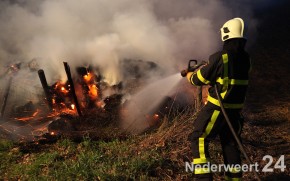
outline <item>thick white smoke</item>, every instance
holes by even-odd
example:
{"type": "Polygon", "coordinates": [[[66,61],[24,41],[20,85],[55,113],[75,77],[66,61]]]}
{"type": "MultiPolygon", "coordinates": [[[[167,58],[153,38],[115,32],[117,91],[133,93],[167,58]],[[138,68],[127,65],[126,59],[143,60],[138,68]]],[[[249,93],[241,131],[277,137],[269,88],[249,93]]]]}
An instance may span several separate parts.
{"type": "MultiPolygon", "coordinates": [[[[202,60],[206,60],[208,56],[221,48],[220,34],[219,30],[225,21],[238,16],[244,18],[250,25],[252,31],[251,25],[256,25],[256,21],[252,19],[252,4],[251,0],[243,1],[217,0],[80,0],[2,0],[0,4],[0,92],[4,91],[7,78],[7,65],[22,62],[22,69],[13,79],[13,89],[16,93],[12,97],[18,101],[27,97],[22,93],[34,91],[33,86],[40,85],[36,72],[30,72],[28,68],[28,62],[35,59],[41,68],[45,70],[49,85],[58,79],[66,80],[62,62],[67,61],[72,67],[91,64],[98,67],[108,83],[115,84],[123,80],[122,73],[127,70],[120,70],[120,60],[144,60],[153,61],[165,70],[165,74],[175,73],[186,66],[188,60],[193,58],[202,60]]],[[[267,4],[273,1],[267,0],[267,4]]],[[[29,97],[35,97],[36,93],[29,97]]]]}
{"type": "Polygon", "coordinates": [[[100,66],[108,82],[115,83],[122,79],[118,69],[118,63],[125,58],[132,59],[140,59],[154,61],[169,71],[176,70],[175,66],[181,63],[184,65],[189,58],[207,58],[208,54],[215,50],[219,44],[219,32],[218,28],[231,13],[220,1],[201,1],[183,0],[179,1],[167,0],[137,0],[81,0],[45,0],[39,1],[31,0],[23,1],[19,0],[14,2],[4,1],[0,2],[1,9],[0,14],[1,23],[0,30],[0,59],[2,66],[14,61],[28,61],[37,57],[41,68],[45,69],[49,80],[64,77],[62,61],[68,61],[72,66],[79,65],[85,62],[91,64],[100,66]]]}

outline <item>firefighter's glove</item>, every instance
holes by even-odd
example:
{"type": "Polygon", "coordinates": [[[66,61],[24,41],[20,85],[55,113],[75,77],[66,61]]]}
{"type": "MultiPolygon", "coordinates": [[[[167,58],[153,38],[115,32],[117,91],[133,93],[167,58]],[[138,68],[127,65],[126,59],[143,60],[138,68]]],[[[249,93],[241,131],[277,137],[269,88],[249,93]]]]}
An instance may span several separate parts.
{"type": "Polygon", "coordinates": [[[182,70],[181,72],[181,76],[184,77],[186,77],[188,72],[188,70],[182,70]]]}
{"type": "Polygon", "coordinates": [[[191,82],[191,78],[194,73],[195,75],[195,72],[188,72],[186,76],[189,81],[190,82],[191,82]]]}

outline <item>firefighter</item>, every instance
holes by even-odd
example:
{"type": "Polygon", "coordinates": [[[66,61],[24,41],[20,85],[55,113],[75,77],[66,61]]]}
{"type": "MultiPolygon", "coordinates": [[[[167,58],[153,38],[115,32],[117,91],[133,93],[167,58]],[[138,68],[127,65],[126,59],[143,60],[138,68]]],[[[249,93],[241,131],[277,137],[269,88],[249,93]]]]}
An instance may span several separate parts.
{"type": "MultiPolygon", "coordinates": [[[[186,75],[191,84],[199,86],[204,85],[212,85],[209,89],[208,102],[203,108],[194,123],[193,131],[189,136],[193,154],[193,163],[195,167],[194,173],[196,180],[214,180],[210,169],[206,167],[210,162],[208,147],[210,141],[218,135],[220,138],[223,152],[224,164],[231,165],[241,164],[240,152],[237,144],[227,124],[221,111],[220,105],[216,94],[213,85],[217,84],[218,89],[224,106],[234,128],[237,134],[240,136],[243,122],[240,113],[244,103],[248,84],[248,76],[250,68],[250,59],[248,54],[244,49],[246,44],[245,31],[245,26],[244,21],[240,18],[235,18],[226,22],[221,29],[221,38],[224,43],[222,50],[210,55],[208,64],[199,69],[197,72],[187,72],[186,75]]],[[[225,173],[225,180],[241,180],[242,174],[241,170],[236,170],[232,168],[225,173]]]]}

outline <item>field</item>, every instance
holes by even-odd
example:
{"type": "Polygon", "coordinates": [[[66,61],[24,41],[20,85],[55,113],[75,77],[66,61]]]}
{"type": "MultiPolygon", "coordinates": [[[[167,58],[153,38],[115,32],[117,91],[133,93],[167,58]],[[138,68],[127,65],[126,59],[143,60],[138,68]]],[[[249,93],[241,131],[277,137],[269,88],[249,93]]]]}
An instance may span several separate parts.
{"type": "MultiPolygon", "coordinates": [[[[192,174],[185,171],[185,162],[192,160],[190,146],[187,137],[191,131],[196,113],[189,109],[181,114],[177,114],[173,120],[169,121],[165,118],[159,128],[145,134],[107,140],[93,140],[85,135],[81,141],[73,141],[64,137],[50,143],[18,143],[3,139],[0,140],[0,180],[7,180],[125,180],[192,180],[192,174]]],[[[242,136],[243,143],[250,158],[262,168],[267,162],[262,160],[264,155],[271,155],[275,159],[271,168],[281,155],[285,156],[286,171],[282,172],[277,169],[272,173],[259,173],[263,180],[276,180],[283,181],[290,180],[290,77],[290,35],[290,20],[289,3],[285,3],[281,6],[270,7],[262,12],[257,11],[255,15],[260,21],[257,38],[254,44],[249,47],[249,51],[252,57],[253,66],[245,109],[242,111],[246,119],[242,136]]],[[[221,149],[218,138],[210,144],[210,151],[213,163],[222,163],[221,149]]],[[[254,173],[248,172],[243,175],[243,180],[254,180],[254,173]]],[[[214,173],[215,180],[222,180],[223,173],[214,173]]],[[[242,162],[246,163],[244,157],[242,162]]]]}

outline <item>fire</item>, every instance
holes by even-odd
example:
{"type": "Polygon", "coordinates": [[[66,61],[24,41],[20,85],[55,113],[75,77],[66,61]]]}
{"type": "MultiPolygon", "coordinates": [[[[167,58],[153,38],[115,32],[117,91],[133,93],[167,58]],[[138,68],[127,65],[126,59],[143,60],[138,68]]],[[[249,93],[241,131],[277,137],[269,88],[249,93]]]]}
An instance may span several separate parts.
{"type": "Polygon", "coordinates": [[[55,89],[57,89],[60,84],[60,82],[57,82],[55,85],[55,89]]]}
{"type": "Polygon", "coordinates": [[[100,108],[104,106],[104,102],[102,101],[98,101],[97,103],[96,101],[96,106],[100,108]]]}
{"type": "Polygon", "coordinates": [[[73,104],[71,104],[71,109],[74,110],[75,109],[75,105],[73,104]]]}
{"type": "Polygon", "coordinates": [[[88,94],[91,100],[93,100],[93,101],[97,99],[98,97],[98,89],[96,85],[95,79],[95,75],[89,72],[87,74],[83,76],[84,82],[88,88],[88,94]]]}
{"type": "Polygon", "coordinates": [[[37,112],[34,112],[32,116],[35,117],[39,112],[38,108],[36,111],[37,112]]]}
{"type": "Polygon", "coordinates": [[[66,95],[69,91],[64,88],[66,87],[61,87],[61,92],[65,93],[66,95]]]}
{"type": "Polygon", "coordinates": [[[89,87],[89,94],[92,99],[93,99],[97,98],[98,94],[98,90],[96,85],[95,84],[87,86],[89,87]]]}
{"type": "Polygon", "coordinates": [[[16,117],[15,119],[20,121],[24,121],[25,122],[31,120],[37,116],[39,112],[39,109],[37,109],[31,116],[23,117],[16,117]]]}
{"type": "Polygon", "coordinates": [[[157,120],[159,119],[159,115],[158,114],[154,114],[153,117],[156,121],[157,120]]]}
{"type": "Polygon", "coordinates": [[[83,76],[84,80],[87,82],[88,82],[92,79],[93,75],[91,73],[87,73],[87,74],[83,76]]]}

